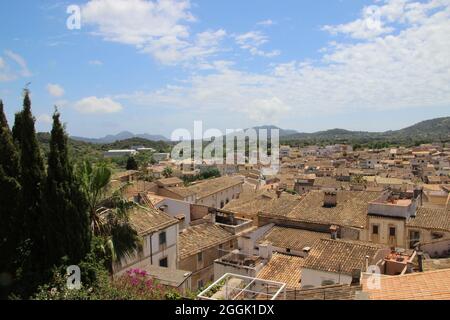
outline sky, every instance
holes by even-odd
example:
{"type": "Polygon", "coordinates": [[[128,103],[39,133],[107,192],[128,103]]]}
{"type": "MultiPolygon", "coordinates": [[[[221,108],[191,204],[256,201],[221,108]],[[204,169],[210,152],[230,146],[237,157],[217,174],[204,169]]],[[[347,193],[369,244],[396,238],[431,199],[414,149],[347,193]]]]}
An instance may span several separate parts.
{"type": "Polygon", "coordinates": [[[56,104],[71,136],[99,137],[126,130],[136,133],[162,134],[168,137],[179,127],[193,131],[194,121],[203,121],[203,128],[236,129],[269,124],[305,132],[339,128],[352,130],[379,131],[399,129],[423,120],[450,115],[450,0],[213,0],[115,0],[53,1],[5,0],[0,2],[0,94],[11,126],[15,113],[21,109],[23,87],[31,89],[33,111],[38,131],[48,131],[51,126],[51,116],[56,104]]]}

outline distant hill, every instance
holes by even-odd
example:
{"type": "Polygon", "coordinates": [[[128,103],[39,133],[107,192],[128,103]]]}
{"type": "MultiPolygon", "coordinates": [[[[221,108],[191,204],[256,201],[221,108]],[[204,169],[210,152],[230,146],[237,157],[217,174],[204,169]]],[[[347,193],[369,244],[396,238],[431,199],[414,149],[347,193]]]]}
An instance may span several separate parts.
{"type": "Polygon", "coordinates": [[[117,141],[121,141],[134,138],[139,138],[151,141],[163,141],[167,142],[170,140],[165,137],[161,135],[154,135],[143,133],[145,134],[134,134],[128,131],[124,131],[114,135],[108,135],[104,137],[100,138],[89,138],[73,136],[71,138],[74,140],[98,144],[103,144],[112,143],[117,141]]]}
{"type": "MultiPolygon", "coordinates": [[[[161,141],[152,141],[147,139],[136,137],[104,144],[81,141],[71,138],[68,139],[69,150],[73,156],[77,161],[81,159],[88,159],[97,160],[103,158],[103,152],[114,149],[128,149],[133,146],[142,146],[155,149],[158,152],[170,152],[172,146],[169,142],[161,141]]],[[[48,154],[49,150],[50,133],[46,132],[39,132],[37,135],[38,141],[44,154],[48,154]]]]}
{"type": "MultiPolygon", "coordinates": [[[[353,144],[367,144],[382,143],[411,145],[419,143],[436,142],[450,142],[450,117],[443,117],[424,121],[403,129],[393,131],[379,132],[353,131],[338,128],[329,130],[312,133],[304,133],[293,130],[283,129],[273,125],[267,125],[252,127],[258,132],[262,129],[266,129],[270,137],[271,130],[275,129],[279,130],[281,142],[295,145],[306,144],[346,143],[353,144]]],[[[70,140],[72,145],[76,148],[83,149],[89,146],[94,149],[100,150],[128,148],[134,145],[143,145],[147,147],[151,147],[157,150],[166,150],[172,143],[165,137],[160,135],[140,134],[134,134],[128,131],[124,131],[115,135],[108,135],[102,138],[95,139],[78,137],[71,137],[70,140]]]]}
{"type": "Polygon", "coordinates": [[[271,133],[271,130],[276,129],[280,130],[279,131],[279,136],[282,137],[293,135],[298,133],[297,131],[288,129],[283,129],[273,125],[265,125],[263,126],[259,126],[251,128],[254,129],[259,133],[259,130],[263,129],[267,130],[269,137],[271,133]]]}
{"type": "Polygon", "coordinates": [[[402,129],[393,131],[379,132],[352,131],[341,129],[335,129],[311,133],[296,133],[289,135],[283,136],[281,140],[292,142],[317,143],[327,143],[325,142],[336,143],[342,142],[351,143],[368,143],[381,142],[405,144],[409,144],[431,142],[446,142],[450,141],[450,117],[444,117],[423,121],[412,126],[402,129]]]}

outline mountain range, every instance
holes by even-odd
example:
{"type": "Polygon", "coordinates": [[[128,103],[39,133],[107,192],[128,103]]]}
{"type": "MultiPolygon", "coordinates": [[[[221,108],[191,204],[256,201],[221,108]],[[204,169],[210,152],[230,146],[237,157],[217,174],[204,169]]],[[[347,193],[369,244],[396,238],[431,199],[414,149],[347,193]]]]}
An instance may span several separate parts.
{"type": "MultiPolygon", "coordinates": [[[[269,135],[273,129],[278,129],[281,141],[315,143],[330,142],[367,143],[380,141],[385,142],[396,142],[401,143],[441,141],[450,141],[450,117],[444,117],[424,121],[403,129],[380,132],[353,131],[342,129],[334,129],[310,133],[299,132],[295,130],[287,129],[283,129],[272,125],[268,125],[253,127],[257,132],[262,129],[266,129],[269,135]]],[[[142,134],[134,134],[126,130],[115,135],[110,135],[100,138],[88,138],[71,136],[73,140],[97,144],[108,144],[120,141],[136,138],[152,141],[158,141],[167,142],[171,141],[162,135],[142,134]]]]}
{"type": "Polygon", "coordinates": [[[152,141],[164,141],[168,143],[169,139],[161,135],[154,135],[145,133],[143,134],[134,134],[128,131],[123,131],[115,135],[107,135],[103,137],[99,138],[87,138],[83,137],[71,136],[73,140],[91,143],[98,144],[107,144],[130,139],[135,138],[139,138],[152,141]]]}
{"type": "Polygon", "coordinates": [[[393,130],[381,132],[352,131],[341,129],[334,129],[312,133],[298,133],[283,135],[280,131],[280,136],[282,140],[314,141],[314,142],[329,141],[345,141],[366,143],[375,141],[396,142],[429,141],[450,141],[450,117],[444,117],[424,121],[408,127],[398,130],[393,130]]]}

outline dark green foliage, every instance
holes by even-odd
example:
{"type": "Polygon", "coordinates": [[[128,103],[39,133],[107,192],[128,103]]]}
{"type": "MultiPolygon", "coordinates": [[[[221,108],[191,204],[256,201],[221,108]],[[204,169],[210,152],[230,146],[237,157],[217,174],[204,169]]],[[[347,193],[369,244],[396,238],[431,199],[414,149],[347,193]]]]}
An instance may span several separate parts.
{"type": "Polygon", "coordinates": [[[135,158],[133,157],[129,157],[127,161],[126,168],[128,170],[138,170],[138,164],[135,158]]]}
{"type": "Polygon", "coordinates": [[[34,289],[45,276],[45,269],[43,263],[43,258],[45,254],[44,245],[40,225],[42,217],[42,203],[45,180],[45,172],[44,163],[36,136],[35,127],[35,122],[31,110],[31,103],[28,90],[25,90],[23,105],[23,110],[16,114],[13,130],[13,136],[20,151],[20,169],[21,173],[19,181],[22,188],[19,212],[15,220],[15,224],[21,231],[18,235],[20,240],[17,244],[17,248],[22,248],[22,254],[18,256],[16,262],[20,267],[16,270],[19,278],[21,294],[26,296],[31,293],[34,289]]]}
{"type": "Polygon", "coordinates": [[[162,170],[162,174],[165,178],[169,178],[172,177],[173,173],[173,172],[172,168],[168,167],[165,167],[163,171],[162,170]]]}
{"type": "Polygon", "coordinates": [[[54,265],[58,265],[63,257],[66,257],[68,263],[74,264],[79,262],[89,252],[91,239],[89,221],[87,213],[87,201],[83,193],[80,189],[80,184],[73,172],[73,168],[68,156],[67,137],[60,121],[60,115],[56,110],[53,116],[53,127],[51,132],[50,147],[48,158],[48,163],[46,187],[46,201],[44,213],[41,225],[45,243],[46,253],[46,267],[50,267],[54,265]]]}
{"type": "Polygon", "coordinates": [[[292,146],[325,145],[339,143],[346,143],[356,145],[359,147],[365,147],[374,149],[394,145],[403,145],[408,147],[425,143],[440,142],[450,142],[450,116],[443,118],[439,118],[423,121],[414,125],[400,130],[381,132],[373,132],[351,131],[339,129],[335,129],[312,133],[298,133],[280,137],[283,144],[288,144],[292,146]]]}
{"type": "MultiPolygon", "coordinates": [[[[13,142],[12,134],[10,130],[4,113],[2,101],[0,99],[0,258],[0,272],[6,274],[9,279],[9,284],[13,281],[15,267],[14,266],[16,244],[19,240],[18,236],[21,229],[20,224],[16,223],[21,221],[19,214],[20,214],[18,205],[20,201],[21,188],[19,182],[19,157],[17,149],[13,142]]],[[[0,284],[0,299],[8,293],[9,289],[9,285],[5,283],[0,284]]]]}
{"type": "Polygon", "coordinates": [[[183,176],[182,179],[185,185],[188,185],[193,182],[200,180],[205,180],[207,179],[220,177],[221,175],[218,169],[216,168],[209,168],[197,175],[183,176]]]}

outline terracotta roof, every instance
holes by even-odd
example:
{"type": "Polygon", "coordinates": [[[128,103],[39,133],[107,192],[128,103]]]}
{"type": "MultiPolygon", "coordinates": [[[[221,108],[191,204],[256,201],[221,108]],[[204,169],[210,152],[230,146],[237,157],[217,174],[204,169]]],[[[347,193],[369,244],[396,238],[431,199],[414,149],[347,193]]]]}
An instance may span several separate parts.
{"type": "Polygon", "coordinates": [[[358,286],[343,284],[335,284],[337,285],[326,286],[318,288],[305,289],[299,290],[287,290],[286,295],[286,300],[357,300],[357,293],[361,291],[361,286],[357,285],[358,286]]]}
{"type": "Polygon", "coordinates": [[[363,280],[363,290],[369,294],[369,298],[373,300],[450,300],[450,268],[441,270],[419,273],[415,273],[397,276],[385,277],[380,277],[380,289],[370,289],[366,284],[363,280]]]}
{"type": "Polygon", "coordinates": [[[203,223],[198,225],[189,227],[184,230],[179,236],[179,240],[178,244],[179,248],[180,259],[184,259],[192,255],[196,254],[205,250],[209,248],[213,247],[231,240],[236,237],[221,227],[217,225],[210,223],[203,223]]]}
{"type": "Polygon", "coordinates": [[[162,230],[170,226],[178,223],[178,220],[171,217],[165,213],[159,210],[151,208],[145,208],[141,206],[138,206],[130,210],[129,215],[131,223],[134,229],[141,235],[145,235],[162,230]]]}
{"type": "Polygon", "coordinates": [[[316,187],[329,188],[344,189],[348,189],[350,188],[350,184],[349,182],[341,181],[337,181],[335,178],[331,177],[317,177],[314,182],[314,186],[316,187]]]}
{"type": "Polygon", "coordinates": [[[407,227],[413,227],[429,229],[446,231],[450,231],[450,210],[441,208],[433,208],[419,207],[416,212],[416,217],[410,219],[407,223],[407,227]]]}
{"type": "Polygon", "coordinates": [[[256,278],[279,282],[286,283],[287,288],[300,288],[301,272],[305,259],[301,257],[277,253],[274,253],[272,257],[268,263],[264,266],[258,274],[256,278]]]}
{"type": "Polygon", "coordinates": [[[183,198],[194,195],[195,193],[187,188],[185,187],[179,186],[181,187],[163,187],[167,190],[173,193],[178,195],[183,198]]]}
{"type": "Polygon", "coordinates": [[[381,246],[368,243],[356,241],[349,241],[325,239],[321,239],[314,246],[305,260],[304,268],[329,272],[340,273],[351,275],[354,269],[358,269],[362,270],[365,268],[366,256],[369,256],[369,264],[371,262],[382,247],[381,246]]]}
{"type": "Polygon", "coordinates": [[[223,210],[230,211],[247,218],[254,218],[258,213],[262,212],[274,214],[286,214],[292,210],[300,201],[300,197],[286,193],[281,194],[280,198],[278,198],[275,191],[265,190],[254,193],[240,195],[239,199],[233,200],[223,208],[225,209],[223,210]]]}
{"type": "MultiPolygon", "coordinates": [[[[310,191],[305,196],[294,209],[285,215],[289,219],[306,222],[326,224],[333,224],[343,226],[349,226],[363,229],[366,226],[367,218],[368,203],[378,198],[382,192],[354,191],[337,191],[337,207],[327,208],[323,206],[324,195],[324,191],[310,191]]],[[[282,213],[277,215],[283,215],[282,213]]]]}
{"type": "Polygon", "coordinates": [[[178,184],[183,184],[183,181],[180,179],[176,177],[169,177],[171,178],[166,178],[157,180],[156,183],[159,185],[165,186],[169,185],[178,184]]]}
{"type": "Polygon", "coordinates": [[[197,194],[197,199],[201,199],[210,195],[232,187],[243,183],[243,181],[239,179],[231,177],[227,176],[208,180],[188,187],[187,189],[192,193],[197,194]]]}
{"type": "Polygon", "coordinates": [[[450,258],[444,258],[442,259],[425,259],[423,262],[423,270],[425,271],[429,271],[445,269],[450,269],[450,258]]]}
{"type": "Polygon", "coordinates": [[[306,247],[313,247],[317,240],[331,237],[328,233],[322,233],[299,229],[274,226],[261,238],[260,243],[269,241],[273,246],[282,248],[286,248],[297,250],[302,250],[306,247]]]}

